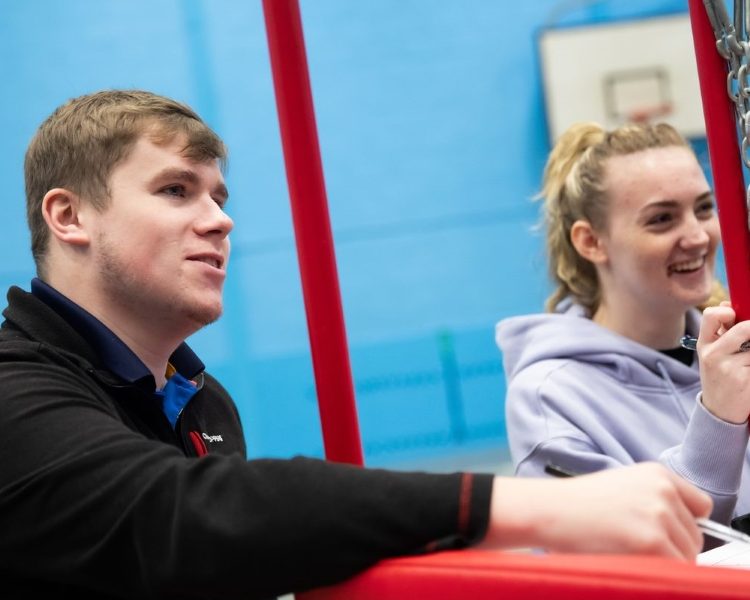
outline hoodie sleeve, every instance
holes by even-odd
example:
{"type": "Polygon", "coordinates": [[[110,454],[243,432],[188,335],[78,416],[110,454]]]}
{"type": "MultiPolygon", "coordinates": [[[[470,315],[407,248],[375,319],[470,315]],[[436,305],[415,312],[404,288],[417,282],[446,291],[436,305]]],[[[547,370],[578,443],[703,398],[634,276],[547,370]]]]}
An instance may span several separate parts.
{"type": "Polygon", "coordinates": [[[738,495],[749,436],[748,423],[734,424],[719,419],[713,415],[703,406],[699,394],[682,443],[663,452],[659,459],[668,467],[710,495],[714,503],[712,518],[723,523],[728,523],[732,517],[738,495]]]}
{"type": "MultiPolygon", "coordinates": [[[[712,518],[726,524],[734,514],[744,469],[743,495],[750,478],[750,463],[746,460],[749,431],[746,423],[738,425],[722,421],[709,413],[694,396],[700,385],[698,372],[675,362],[673,383],[663,355],[603,329],[585,319],[574,319],[551,315],[515,318],[497,325],[496,338],[502,352],[508,386],[506,401],[506,420],[511,454],[518,475],[543,476],[545,464],[552,463],[575,472],[583,473],[648,460],[657,460],[711,496],[714,503],[712,518]]],[[[700,315],[696,310],[688,312],[688,332],[697,333],[700,315]]]]}
{"type": "Polygon", "coordinates": [[[660,427],[678,427],[677,421],[649,421],[644,412],[646,405],[633,404],[634,400],[613,389],[605,391],[595,385],[592,375],[578,369],[550,366],[553,361],[530,366],[515,376],[509,385],[506,402],[506,418],[511,455],[518,476],[545,476],[544,468],[549,463],[576,473],[588,473],[607,468],[628,465],[644,460],[658,460],[668,468],[711,496],[714,506],[711,517],[719,522],[729,523],[737,501],[744,466],[749,433],[747,424],[732,424],[714,417],[698,400],[682,437],[677,444],[670,447],[659,441],[660,427]]]}
{"type": "Polygon", "coordinates": [[[633,459],[621,447],[617,451],[616,432],[606,432],[595,412],[580,410],[590,404],[586,399],[590,394],[586,387],[586,378],[562,368],[551,367],[552,361],[547,361],[530,367],[517,374],[510,383],[506,399],[506,420],[511,454],[516,474],[522,476],[544,476],[546,464],[552,464],[576,473],[589,473],[603,469],[634,463],[633,459]],[[608,453],[603,451],[588,433],[598,430],[613,439],[608,453]],[[575,407],[568,400],[572,398],[576,398],[575,407]]]}

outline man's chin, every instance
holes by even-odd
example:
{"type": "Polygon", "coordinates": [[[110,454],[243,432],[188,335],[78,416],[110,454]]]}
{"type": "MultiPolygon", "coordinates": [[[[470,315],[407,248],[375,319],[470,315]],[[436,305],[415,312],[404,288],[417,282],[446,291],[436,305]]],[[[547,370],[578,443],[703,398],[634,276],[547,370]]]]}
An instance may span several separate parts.
{"type": "Polygon", "coordinates": [[[187,317],[199,328],[201,328],[217,321],[221,316],[223,311],[221,305],[217,306],[213,305],[212,306],[192,307],[187,311],[187,317]]]}

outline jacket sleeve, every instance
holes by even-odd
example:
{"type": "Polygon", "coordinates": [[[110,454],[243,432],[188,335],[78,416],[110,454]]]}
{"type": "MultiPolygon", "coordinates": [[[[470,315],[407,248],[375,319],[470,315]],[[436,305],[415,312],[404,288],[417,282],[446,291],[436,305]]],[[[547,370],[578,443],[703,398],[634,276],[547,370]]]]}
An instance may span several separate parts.
{"type": "Polygon", "coordinates": [[[19,578],[87,588],[98,593],[132,597],[260,598],[337,582],[385,557],[466,545],[482,539],[487,528],[492,481],[491,475],[404,473],[364,469],[309,459],[247,461],[239,454],[188,459],[177,447],[149,439],[127,428],[114,410],[106,406],[69,371],[55,364],[0,363],[0,512],[0,571],[19,578]]]}
{"type": "Polygon", "coordinates": [[[718,522],[727,523],[731,520],[738,496],[747,449],[749,432],[747,423],[735,424],[724,421],[714,416],[703,406],[699,394],[684,437],[680,445],[665,450],[659,459],[672,470],[706,492],[712,497],[714,504],[711,517],[718,522]]]}

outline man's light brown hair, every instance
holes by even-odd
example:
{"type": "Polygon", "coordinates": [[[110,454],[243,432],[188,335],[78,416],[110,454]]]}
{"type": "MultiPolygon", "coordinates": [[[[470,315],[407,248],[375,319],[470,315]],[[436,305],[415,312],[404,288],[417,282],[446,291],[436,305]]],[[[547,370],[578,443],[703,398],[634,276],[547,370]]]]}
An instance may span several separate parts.
{"type": "Polygon", "coordinates": [[[145,91],[135,90],[107,90],[71,99],[53,112],[40,126],[27,149],[24,166],[27,204],[27,218],[31,235],[31,247],[38,274],[43,275],[45,259],[48,249],[49,231],[42,215],[42,201],[46,193],[53,188],[64,188],[78,195],[83,201],[90,202],[98,209],[104,210],[110,198],[108,181],[114,167],[126,158],[139,138],[145,134],[157,145],[168,144],[181,134],[186,140],[182,153],[186,158],[200,162],[217,159],[223,169],[226,158],[226,147],[216,133],[211,130],[191,108],[174,100],[145,91]]]}

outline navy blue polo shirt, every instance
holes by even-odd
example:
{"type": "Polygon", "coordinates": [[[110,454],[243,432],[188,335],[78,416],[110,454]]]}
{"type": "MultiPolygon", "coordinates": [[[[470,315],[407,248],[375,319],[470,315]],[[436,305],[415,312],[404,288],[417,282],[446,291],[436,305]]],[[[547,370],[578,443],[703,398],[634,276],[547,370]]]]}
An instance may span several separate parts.
{"type": "Polygon", "coordinates": [[[198,389],[193,381],[206,367],[184,341],[170,357],[166,384],[162,390],[156,390],[153,374],[127,345],[105,325],[90,313],[40,279],[35,277],[31,283],[31,293],[46,304],[70,324],[92,347],[106,368],[127,383],[143,385],[149,383],[154,387],[154,396],[161,401],[163,411],[174,429],[180,413],[198,389]]]}

